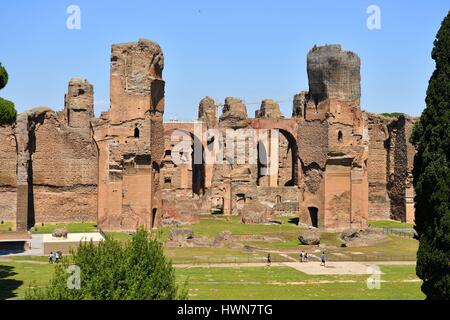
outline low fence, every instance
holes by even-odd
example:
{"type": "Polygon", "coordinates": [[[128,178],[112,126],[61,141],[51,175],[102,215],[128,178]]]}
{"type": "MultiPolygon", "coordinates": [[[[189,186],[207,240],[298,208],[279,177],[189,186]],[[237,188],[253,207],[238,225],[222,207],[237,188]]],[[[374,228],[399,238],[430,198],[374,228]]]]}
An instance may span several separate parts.
{"type": "MultiPolygon", "coordinates": [[[[178,256],[171,259],[174,264],[234,264],[257,263],[267,263],[267,256],[241,255],[243,256],[228,256],[182,257],[178,256]]],[[[412,262],[416,261],[416,255],[399,255],[377,254],[337,254],[329,253],[327,256],[327,261],[336,262],[376,262],[389,261],[412,262]]],[[[271,263],[284,262],[290,262],[299,261],[299,256],[296,254],[289,254],[289,256],[285,256],[277,254],[271,254],[271,263]]],[[[310,254],[308,261],[320,261],[318,256],[310,254]]]]}
{"type": "Polygon", "coordinates": [[[413,237],[417,234],[416,233],[414,229],[405,229],[387,228],[383,228],[383,233],[387,234],[391,234],[397,236],[405,238],[415,238],[413,237]]]}
{"type": "Polygon", "coordinates": [[[416,261],[416,255],[401,255],[394,254],[396,255],[382,254],[352,254],[340,255],[330,254],[326,256],[328,261],[347,261],[360,262],[393,261],[416,261]]]}
{"type": "MultiPolygon", "coordinates": [[[[218,264],[222,263],[226,264],[255,263],[267,263],[267,255],[258,255],[247,254],[249,255],[229,256],[184,256],[186,257],[181,256],[171,257],[172,263],[177,264],[218,264]]],[[[270,256],[271,262],[290,262],[294,261],[291,258],[279,255],[280,254],[271,254],[270,256]]]]}

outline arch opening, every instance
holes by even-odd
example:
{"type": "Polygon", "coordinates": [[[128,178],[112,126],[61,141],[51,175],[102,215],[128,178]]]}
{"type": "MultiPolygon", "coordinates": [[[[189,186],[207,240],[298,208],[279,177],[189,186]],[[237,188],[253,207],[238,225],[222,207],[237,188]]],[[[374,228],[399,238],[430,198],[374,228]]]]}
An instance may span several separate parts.
{"type": "Polygon", "coordinates": [[[152,211],[151,222],[151,226],[152,228],[156,228],[156,220],[157,212],[157,208],[153,208],[152,211]]]}
{"type": "MultiPolygon", "coordinates": [[[[180,137],[184,136],[182,140],[190,142],[190,150],[188,149],[177,151],[173,154],[172,150],[166,148],[164,155],[165,160],[168,164],[165,173],[167,175],[179,176],[180,178],[171,180],[171,186],[183,189],[191,189],[193,195],[203,195],[205,192],[205,179],[206,174],[205,165],[205,152],[204,147],[200,140],[192,133],[182,129],[173,129],[172,133],[167,131],[165,134],[170,136],[173,132],[176,136],[180,137]],[[172,159],[176,156],[178,156],[183,163],[179,165],[175,164],[172,159]],[[180,183],[175,181],[185,181],[180,183]],[[200,154],[196,154],[197,151],[200,154]]],[[[169,186],[164,181],[163,180],[165,186],[169,186]]],[[[176,144],[179,141],[172,141],[176,144]]]]}
{"type": "Polygon", "coordinates": [[[309,214],[311,223],[312,226],[317,228],[318,226],[318,208],[316,207],[308,207],[309,214]]]}

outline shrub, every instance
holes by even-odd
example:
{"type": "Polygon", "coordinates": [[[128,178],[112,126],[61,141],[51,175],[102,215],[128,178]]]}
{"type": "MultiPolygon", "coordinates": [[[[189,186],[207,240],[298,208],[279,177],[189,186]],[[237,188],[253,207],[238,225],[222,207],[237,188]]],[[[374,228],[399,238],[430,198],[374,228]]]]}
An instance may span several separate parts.
{"type": "Polygon", "coordinates": [[[61,264],[55,266],[55,274],[47,287],[43,289],[36,288],[27,290],[26,298],[36,300],[166,300],[185,299],[187,295],[185,289],[179,287],[176,283],[174,269],[163,253],[162,244],[141,227],[125,245],[108,236],[105,240],[96,245],[91,242],[81,243],[78,251],[73,251],[71,257],[64,257],[61,264]],[[74,264],[80,268],[80,289],[69,289],[67,284],[71,274],[67,273],[68,267],[74,264]]]}
{"type": "Polygon", "coordinates": [[[0,125],[11,124],[15,122],[16,120],[17,115],[17,111],[15,109],[14,103],[10,101],[0,98],[0,125]]]}

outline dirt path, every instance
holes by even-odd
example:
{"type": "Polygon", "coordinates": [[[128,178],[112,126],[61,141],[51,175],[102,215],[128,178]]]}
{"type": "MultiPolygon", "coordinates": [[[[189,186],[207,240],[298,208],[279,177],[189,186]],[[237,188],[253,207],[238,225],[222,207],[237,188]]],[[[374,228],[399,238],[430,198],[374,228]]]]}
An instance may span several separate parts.
{"type": "MultiPolygon", "coordinates": [[[[320,266],[320,262],[310,262],[306,263],[294,262],[276,262],[271,264],[272,267],[289,267],[301,272],[311,275],[361,275],[372,274],[373,272],[370,266],[373,265],[415,265],[415,262],[403,261],[388,261],[384,262],[327,262],[326,266],[320,266]]],[[[268,267],[266,263],[259,263],[214,263],[206,264],[208,263],[190,264],[174,264],[174,268],[228,268],[251,267],[268,267]]]]}
{"type": "MultiPolygon", "coordinates": [[[[216,268],[221,268],[242,267],[268,267],[267,263],[257,262],[254,262],[250,263],[212,263],[184,264],[174,264],[173,266],[176,268],[207,268],[211,267],[216,268]]],[[[285,266],[284,262],[274,262],[270,264],[273,266],[278,267],[285,266]]]]}
{"type": "MultiPolygon", "coordinates": [[[[366,274],[370,273],[369,266],[374,265],[415,265],[415,261],[387,261],[365,262],[327,262],[327,267],[320,266],[320,262],[312,262],[302,263],[292,261],[294,262],[272,262],[271,267],[289,267],[301,272],[312,275],[328,275],[351,274],[355,275],[362,274],[366,274]]],[[[251,263],[210,263],[188,264],[174,264],[174,268],[229,268],[252,267],[268,267],[266,262],[253,262],[251,263]]],[[[43,265],[49,262],[30,260],[19,260],[8,258],[0,258],[0,262],[8,262],[21,263],[38,264],[43,265]]]]}

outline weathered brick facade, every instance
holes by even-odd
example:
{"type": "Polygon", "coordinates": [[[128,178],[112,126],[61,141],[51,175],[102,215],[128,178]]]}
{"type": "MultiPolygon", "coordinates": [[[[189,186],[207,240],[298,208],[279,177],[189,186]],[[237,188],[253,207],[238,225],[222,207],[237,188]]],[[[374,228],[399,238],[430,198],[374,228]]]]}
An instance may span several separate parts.
{"type": "Polygon", "coordinates": [[[339,45],[316,46],[308,53],[307,62],[309,89],[294,95],[292,118],[286,118],[281,112],[277,102],[269,99],[263,101],[254,118],[248,117],[245,102],[229,96],[221,106],[208,96],[199,103],[198,122],[163,122],[165,83],[163,79],[164,57],[161,48],[154,42],[142,39],[137,42],[112,45],[110,82],[111,102],[110,109],[94,119],[93,105],[94,89],[87,81],[75,78],[69,82],[64,109],[57,113],[48,108],[37,108],[20,114],[15,125],[0,127],[0,220],[16,220],[17,230],[25,230],[38,222],[96,221],[104,230],[133,230],[142,224],[148,228],[164,225],[196,222],[200,214],[217,213],[239,215],[244,223],[258,223],[269,221],[274,214],[297,213],[300,223],[326,229],[365,228],[369,219],[394,219],[411,222],[413,217],[411,174],[414,149],[408,141],[415,119],[405,116],[390,118],[363,112],[360,106],[360,60],[356,54],[342,50],[339,45]],[[185,141],[183,150],[178,150],[180,139],[185,141]],[[232,135],[237,141],[226,140],[232,135]],[[215,158],[215,163],[205,160],[215,158]]]}

